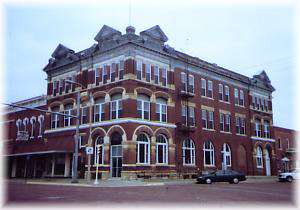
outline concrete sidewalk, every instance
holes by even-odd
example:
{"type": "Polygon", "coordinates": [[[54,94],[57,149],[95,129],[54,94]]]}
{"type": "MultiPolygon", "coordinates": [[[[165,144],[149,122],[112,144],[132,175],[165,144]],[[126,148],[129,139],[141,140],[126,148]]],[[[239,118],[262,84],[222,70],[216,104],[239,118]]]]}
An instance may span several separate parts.
{"type": "MultiPolygon", "coordinates": [[[[145,180],[141,179],[133,180],[111,179],[105,180],[99,180],[99,184],[94,184],[94,180],[88,182],[83,179],[79,179],[77,183],[71,183],[71,179],[57,179],[46,178],[44,179],[27,179],[26,181],[23,179],[12,179],[7,181],[24,183],[28,184],[49,185],[71,186],[90,187],[126,187],[147,186],[151,186],[174,185],[179,185],[192,184],[196,183],[196,179],[155,179],[145,180]]],[[[247,176],[247,180],[242,183],[253,183],[264,182],[268,183],[273,182],[277,182],[277,176],[264,177],[266,176],[247,176]]]]}

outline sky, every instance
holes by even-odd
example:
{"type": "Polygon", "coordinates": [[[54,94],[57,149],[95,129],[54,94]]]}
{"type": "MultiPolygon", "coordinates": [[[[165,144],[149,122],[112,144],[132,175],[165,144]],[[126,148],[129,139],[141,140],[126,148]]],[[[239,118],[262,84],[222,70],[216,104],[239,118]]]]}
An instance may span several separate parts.
{"type": "Polygon", "coordinates": [[[3,5],[4,29],[4,98],[5,102],[14,102],[46,93],[46,75],[42,70],[56,47],[60,43],[76,51],[86,49],[95,43],[94,38],[100,29],[105,24],[125,33],[125,28],[129,25],[134,25],[137,33],[158,24],[169,38],[168,44],[176,49],[250,77],[265,69],[276,90],[273,94],[273,109],[274,125],[295,129],[296,127],[294,116],[295,106],[295,97],[290,97],[295,95],[296,59],[295,5],[292,0],[289,4],[270,3],[266,4],[252,3],[241,4],[237,3],[221,4],[204,2],[187,1],[183,4],[179,2],[161,1],[141,1],[103,1],[99,4],[67,3],[57,4],[57,2],[44,4],[40,2],[28,4],[20,4],[12,2],[7,2],[3,5]]]}

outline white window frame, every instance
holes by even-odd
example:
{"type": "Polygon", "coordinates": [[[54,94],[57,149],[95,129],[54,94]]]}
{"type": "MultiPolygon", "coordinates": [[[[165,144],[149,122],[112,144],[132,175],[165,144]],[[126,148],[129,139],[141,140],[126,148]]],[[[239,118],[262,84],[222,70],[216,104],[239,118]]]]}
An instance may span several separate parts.
{"type": "Polygon", "coordinates": [[[95,111],[97,106],[98,108],[97,107],[98,111],[99,112],[94,111],[93,116],[93,122],[99,122],[103,121],[102,117],[102,113],[105,113],[104,107],[105,103],[103,102],[104,103],[100,103],[94,104],[94,109],[95,111]],[[96,114],[99,114],[99,121],[96,121],[96,114]]]}
{"type": "Polygon", "coordinates": [[[234,88],[234,103],[235,105],[239,105],[239,98],[238,89],[236,88],[234,88]]]}
{"type": "Polygon", "coordinates": [[[213,82],[210,80],[208,80],[208,86],[207,90],[210,91],[211,91],[211,97],[210,96],[209,97],[207,93],[207,97],[211,98],[213,98],[213,82]]]}
{"type": "Polygon", "coordinates": [[[224,92],[223,88],[224,90],[223,84],[219,84],[219,92],[218,90],[219,94],[219,100],[223,101],[224,99],[224,92]],[[221,93],[221,97],[220,99],[220,95],[221,93]]]}
{"type": "Polygon", "coordinates": [[[146,72],[145,76],[146,82],[152,82],[151,81],[151,64],[147,63],[145,65],[145,72],[146,72]],[[149,77],[149,81],[147,79],[147,75],[149,75],[148,79],[149,77]]]}
{"type": "Polygon", "coordinates": [[[164,86],[163,81],[160,82],[162,82],[162,86],[166,87],[168,85],[167,76],[167,68],[163,67],[162,69],[161,67],[162,73],[162,79],[165,79],[166,83],[164,86]]]}
{"type": "Polygon", "coordinates": [[[119,80],[124,79],[125,71],[125,64],[124,60],[120,60],[119,63],[119,65],[118,72],[119,70],[118,75],[119,80]],[[123,71],[122,75],[122,79],[120,76],[122,71],[123,71]]]}
{"type": "MultiPolygon", "coordinates": [[[[231,118],[230,114],[225,114],[225,124],[228,125],[228,130],[225,131],[227,132],[231,132],[231,118]]],[[[225,127],[226,129],[226,126],[225,127]]]]}
{"type": "MultiPolygon", "coordinates": [[[[224,143],[222,148],[221,153],[223,157],[223,161],[225,160],[226,164],[226,167],[231,167],[231,161],[232,163],[231,158],[231,150],[230,146],[226,143],[224,143]],[[227,164],[227,157],[228,157],[230,164],[227,164]],[[227,148],[228,146],[228,150],[227,152],[227,148]]],[[[223,162],[221,163],[223,164],[223,162]]]]}
{"type": "Polygon", "coordinates": [[[204,160],[203,158],[204,162],[204,166],[215,166],[214,150],[214,147],[211,141],[205,141],[203,144],[203,148],[204,160]],[[209,152],[210,160],[210,164],[206,164],[206,153],[204,152],[209,152]],[[206,148],[205,145],[206,142],[210,143],[209,144],[209,148],[206,148]]]}
{"type": "Polygon", "coordinates": [[[186,88],[187,92],[194,93],[195,90],[194,85],[194,76],[193,75],[189,75],[189,80],[188,84],[189,82],[187,89],[186,88]],[[189,90],[189,86],[192,86],[192,91],[189,90]]]}
{"type": "Polygon", "coordinates": [[[114,100],[110,102],[110,119],[113,120],[112,116],[112,112],[115,111],[116,111],[116,118],[113,119],[118,119],[120,118],[119,114],[119,110],[122,110],[122,103],[122,99],[117,99],[119,100],[114,100]],[[115,108],[117,110],[113,110],[113,103],[117,104],[115,106],[115,108]],[[121,106],[121,109],[118,108],[120,108],[121,106]]]}
{"type": "Polygon", "coordinates": [[[37,121],[35,117],[32,117],[30,120],[31,126],[32,124],[31,128],[31,132],[30,139],[33,139],[34,138],[34,134],[36,122],[37,121]]]}
{"type": "Polygon", "coordinates": [[[101,147],[101,163],[97,163],[100,165],[103,165],[104,163],[104,139],[103,139],[103,143],[102,144],[98,144],[99,139],[102,139],[100,138],[104,138],[99,136],[98,136],[95,141],[94,148],[94,166],[95,164],[96,166],[98,153],[97,146],[100,147],[101,147]]]}
{"type": "Polygon", "coordinates": [[[168,107],[167,104],[157,103],[156,102],[156,113],[160,114],[159,115],[159,122],[164,122],[162,119],[163,119],[162,116],[164,114],[166,115],[166,120],[165,122],[167,122],[167,111],[168,107]],[[163,107],[165,107],[166,112],[164,113],[163,111],[163,107]],[[158,107],[159,110],[157,110],[158,107]]]}
{"type": "MultiPolygon", "coordinates": [[[[64,116],[64,127],[72,126],[71,125],[71,117],[69,116],[64,116]],[[66,122],[67,119],[67,125],[66,125],[65,121],[66,122]]],[[[70,115],[73,113],[71,113],[73,108],[73,104],[72,103],[72,108],[68,109],[66,109],[64,110],[64,114],[70,115]]]]}
{"type": "Polygon", "coordinates": [[[139,134],[141,135],[145,135],[145,136],[147,140],[148,141],[140,141],[138,140],[139,136],[137,138],[137,164],[141,164],[148,165],[150,164],[150,140],[148,135],[144,133],[139,134]],[[143,146],[144,150],[144,158],[145,162],[140,162],[140,145],[145,145],[143,146]]]}
{"type": "Polygon", "coordinates": [[[226,102],[230,102],[230,93],[229,86],[225,85],[225,98],[224,98],[226,102]],[[226,100],[226,96],[228,96],[228,101],[226,100]]]}
{"type": "Polygon", "coordinates": [[[151,109],[150,105],[150,101],[143,100],[141,99],[137,99],[137,103],[139,103],[140,101],[141,105],[141,109],[139,109],[138,105],[137,107],[138,108],[136,109],[141,111],[141,119],[146,120],[150,120],[151,119],[151,115],[150,111],[151,109]],[[150,118],[146,119],[145,119],[144,112],[146,111],[146,107],[148,107],[149,116],[148,117],[150,118]]]}
{"type": "Polygon", "coordinates": [[[182,149],[183,157],[182,155],[183,159],[183,165],[186,166],[191,165],[195,165],[195,144],[193,140],[191,139],[187,139],[183,141],[182,149]],[[188,163],[187,164],[186,156],[186,152],[189,152],[190,157],[190,161],[192,162],[188,163]],[[185,147],[185,142],[188,141],[188,145],[186,146],[185,147]]]}
{"type": "Polygon", "coordinates": [[[268,122],[269,123],[265,122],[264,123],[264,137],[266,138],[270,138],[270,123],[268,122]]]}
{"type": "Polygon", "coordinates": [[[201,96],[206,97],[207,95],[206,80],[207,79],[201,78],[201,96]],[[203,96],[203,91],[202,91],[204,88],[204,94],[203,96]]]}
{"type": "Polygon", "coordinates": [[[39,133],[38,138],[41,138],[42,136],[42,124],[44,124],[44,115],[40,115],[38,118],[39,126],[39,133]]]}
{"type": "MultiPolygon", "coordinates": [[[[212,111],[208,111],[208,121],[211,122],[212,122],[212,128],[208,128],[210,129],[214,129],[214,112],[212,111]]],[[[209,123],[208,124],[209,126],[209,123]]]]}
{"type": "Polygon", "coordinates": [[[160,84],[159,71],[159,66],[155,65],[153,68],[154,74],[154,84],[159,84],[160,84]],[[158,79],[158,82],[157,83],[155,82],[155,78],[157,75],[158,79]]]}
{"type": "Polygon", "coordinates": [[[136,77],[138,80],[142,80],[142,71],[143,67],[142,69],[143,63],[141,60],[137,60],[136,63],[136,77]],[[138,78],[140,75],[140,79],[138,78]]]}
{"type": "Polygon", "coordinates": [[[256,149],[256,164],[257,168],[263,168],[263,156],[262,149],[259,145],[256,149]],[[258,163],[260,162],[261,164],[258,163]],[[259,160],[261,161],[258,161],[259,160]]]}
{"type": "Polygon", "coordinates": [[[168,164],[168,142],[166,137],[165,136],[160,134],[160,135],[157,136],[156,141],[156,164],[168,164]],[[159,147],[162,147],[163,149],[163,162],[161,163],[158,162],[158,151],[159,147]],[[164,143],[160,142],[157,141],[160,136],[164,139],[165,142],[164,143]]]}
{"type": "Polygon", "coordinates": [[[242,102],[242,103],[241,105],[239,100],[239,105],[242,106],[246,105],[245,104],[245,102],[244,91],[242,90],[240,90],[240,99],[242,102]]]}
{"type": "Polygon", "coordinates": [[[206,124],[201,126],[204,127],[202,128],[208,129],[208,123],[207,110],[203,109],[201,111],[201,123],[202,123],[204,119],[206,124]]]}
{"type": "Polygon", "coordinates": [[[220,113],[219,118],[220,116],[220,129],[221,131],[225,131],[225,120],[224,113],[220,113]]]}
{"type": "Polygon", "coordinates": [[[261,128],[261,122],[257,120],[255,120],[255,133],[256,137],[261,137],[262,133],[261,128]],[[260,130],[260,135],[257,134],[259,134],[258,130],[259,132],[260,130]]]}
{"type": "Polygon", "coordinates": [[[51,129],[55,129],[58,128],[59,120],[59,115],[57,114],[51,114],[51,129]],[[52,127],[52,122],[56,122],[53,124],[56,126],[52,127]]]}

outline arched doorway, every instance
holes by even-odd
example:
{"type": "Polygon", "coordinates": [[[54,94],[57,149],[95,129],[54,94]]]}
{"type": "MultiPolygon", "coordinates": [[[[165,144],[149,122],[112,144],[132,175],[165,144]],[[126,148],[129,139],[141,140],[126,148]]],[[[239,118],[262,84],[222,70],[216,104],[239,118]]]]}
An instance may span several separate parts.
{"type": "Polygon", "coordinates": [[[237,153],[238,159],[238,171],[240,171],[246,174],[247,174],[247,159],[245,147],[243,145],[239,145],[237,153]]]}
{"type": "Polygon", "coordinates": [[[111,136],[111,145],[110,152],[111,150],[110,157],[110,167],[111,177],[121,177],[122,167],[122,156],[123,158],[122,149],[122,137],[118,132],[114,132],[111,136]]]}
{"type": "Polygon", "coordinates": [[[266,176],[270,176],[271,175],[270,156],[270,149],[268,144],[265,151],[265,164],[266,176]]]}

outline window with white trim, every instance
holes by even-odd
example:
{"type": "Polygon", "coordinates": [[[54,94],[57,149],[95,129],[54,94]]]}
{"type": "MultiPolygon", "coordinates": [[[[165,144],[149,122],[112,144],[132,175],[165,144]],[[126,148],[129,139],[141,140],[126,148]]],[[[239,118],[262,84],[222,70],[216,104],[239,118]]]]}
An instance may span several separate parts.
{"type": "Polygon", "coordinates": [[[116,78],[117,64],[116,63],[112,63],[110,73],[110,78],[111,82],[114,82],[116,78]]]}
{"type": "Polygon", "coordinates": [[[208,111],[208,119],[209,117],[208,124],[208,128],[210,129],[214,129],[214,112],[212,111],[208,111]]]}
{"type": "Polygon", "coordinates": [[[99,98],[95,100],[94,105],[94,118],[93,116],[94,122],[98,122],[103,121],[105,116],[104,117],[105,111],[104,113],[105,99],[103,98],[99,98]]]}
{"type": "Polygon", "coordinates": [[[189,75],[188,88],[188,92],[190,93],[194,93],[194,76],[193,75],[189,75]]]}
{"type": "Polygon", "coordinates": [[[262,98],[260,98],[261,107],[261,111],[264,111],[264,99],[262,98]]]}
{"type": "Polygon", "coordinates": [[[55,80],[54,82],[53,80],[53,96],[56,96],[58,92],[58,89],[59,81],[55,80]]]}
{"type": "MultiPolygon", "coordinates": [[[[64,89],[65,93],[67,93],[71,92],[72,88],[72,83],[68,82],[65,82],[65,91],[64,89]]],[[[67,79],[68,81],[72,81],[72,77],[70,76],[68,76],[67,79]]]]}
{"type": "Polygon", "coordinates": [[[201,79],[201,96],[206,96],[206,80],[202,78],[201,79]]]}
{"type": "Polygon", "coordinates": [[[225,118],[223,113],[220,113],[219,118],[220,116],[220,131],[225,131],[225,118]]]}
{"type": "Polygon", "coordinates": [[[146,72],[146,81],[149,82],[151,81],[151,65],[148,63],[145,64],[146,72]]]}
{"type": "Polygon", "coordinates": [[[256,150],[256,160],[257,168],[262,168],[263,167],[262,156],[262,150],[260,146],[258,146],[256,150]]]}
{"type": "Polygon", "coordinates": [[[160,97],[156,99],[156,119],[160,122],[167,122],[167,100],[163,98],[160,98],[160,97]]]}
{"type": "Polygon", "coordinates": [[[137,163],[142,164],[149,164],[150,162],[150,141],[148,135],[142,133],[138,135],[137,140],[136,155],[137,153],[137,163]]]}
{"type": "Polygon", "coordinates": [[[269,110],[269,108],[268,99],[265,99],[265,111],[268,112],[269,110]]]}
{"type": "Polygon", "coordinates": [[[30,123],[31,121],[31,133],[30,138],[34,138],[35,136],[35,131],[36,119],[35,118],[31,118],[30,123]]]}
{"type": "Polygon", "coordinates": [[[109,66],[110,65],[103,65],[102,70],[102,74],[103,84],[106,84],[107,82],[108,77],[107,73],[109,66]]]}
{"type": "Polygon", "coordinates": [[[211,141],[205,141],[203,146],[204,160],[204,165],[207,166],[213,166],[215,165],[214,152],[214,147],[211,141]]]}
{"type": "Polygon", "coordinates": [[[161,134],[157,136],[156,141],[156,163],[163,164],[168,164],[168,143],[167,139],[163,134],[162,136],[161,134]]]}
{"type": "Polygon", "coordinates": [[[60,79],[59,82],[59,94],[62,94],[63,90],[64,83],[64,79],[60,79]]]}
{"type": "Polygon", "coordinates": [[[159,70],[158,66],[154,66],[154,82],[155,84],[159,84],[159,70]]]}
{"type": "Polygon", "coordinates": [[[230,126],[231,128],[230,124],[231,126],[231,119],[230,114],[225,114],[225,132],[230,132],[231,131],[230,126]]]}
{"type": "Polygon", "coordinates": [[[183,165],[195,165],[195,145],[193,141],[194,140],[188,139],[187,139],[183,141],[182,151],[183,155],[183,165]]]}
{"type": "Polygon", "coordinates": [[[101,71],[100,73],[100,68],[96,68],[95,71],[95,84],[98,85],[99,85],[100,79],[100,75],[101,71]]]}
{"type": "Polygon", "coordinates": [[[88,123],[88,107],[86,103],[84,103],[81,108],[81,124],[85,124],[88,123]]]}
{"type": "Polygon", "coordinates": [[[23,119],[24,131],[27,131],[27,126],[29,123],[29,119],[27,117],[23,119]]]}
{"type": "Polygon", "coordinates": [[[202,127],[207,129],[208,127],[207,114],[207,110],[202,109],[201,112],[202,117],[201,115],[202,121],[202,127]]]}
{"type": "MultiPolygon", "coordinates": [[[[55,129],[59,127],[59,116],[58,114],[54,114],[52,113],[51,116],[51,128],[54,129],[55,129]]],[[[54,108],[53,106],[52,111],[53,112],[59,112],[59,106],[55,107],[54,108]]]]}
{"type": "Polygon", "coordinates": [[[239,103],[239,99],[238,94],[239,96],[238,91],[238,89],[236,88],[234,88],[234,101],[235,105],[238,105],[239,103]]]}
{"type": "Polygon", "coordinates": [[[136,75],[138,80],[141,80],[142,78],[142,61],[138,60],[136,62],[136,75]]]}
{"type": "Polygon", "coordinates": [[[264,120],[264,137],[266,138],[270,138],[270,122],[266,120],[264,120]]]}
{"type": "Polygon", "coordinates": [[[181,74],[181,90],[183,91],[187,91],[187,78],[185,73],[183,72],[181,72],[180,76],[181,74]]]}
{"type": "Polygon", "coordinates": [[[207,97],[212,98],[213,98],[213,82],[210,80],[208,80],[208,86],[207,97]]]}
{"type": "Polygon", "coordinates": [[[230,91],[228,86],[225,86],[225,101],[228,102],[230,101],[230,91]]]}
{"type": "Polygon", "coordinates": [[[223,93],[223,84],[219,84],[219,100],[223,101],[224,100],[223,93]]]}
{"type": "Polygon", "coordinates": [[[138,94],[137,99],[137,111],[139,118],[146,120],[150,120],[150,97],[144,94],[138,94]]]}
{"type": "Polygon", "coordinates": [[[122,94],[120,93],[116,94],[115,94],[111,97],[110,108],[111,112],[110,113],[111,118],[109,119],[118,119],[122,117],[122,94]]]}
{"type": "Polygon", "coordinates": [[[39,126],[39,133],[38,137],[41,138],[42,136],[42,135],[44,128],[44,115],[40,115],[38,118],[39,126]]]}
{"type": "Polygon", "coordinates": [[[228,144],[224,143],[222,148],[221,155],[222,166],[230,167],[231,165],[231,150],[228,144]]]}
{"type": "Polygon", "coordinates": [[[163,68],[161,69],[162,73],[162,86],[166,86],[167,84],[167,72],[166,68],[163,68]]]}
{"type": "Polygon", "coordinates": [[[259,119],[256,119],[255,122],[255,133],[256,137],[261,137],[262,136],[261,133],[262,135],[261,130],[261,123],[259,119]]]}
{"type": "Polygon", "coordinates": [[[195,126],[195,118],[194,107],[189,106],[188,108],[189,114],[187,114],[187,106],[182,106],[182,120],[183,124],[187,125],[188,126],[195,126]]]}
{"type": "MultiPolygon", "coordinates": [[[[64,114],[70,115],[72,114],[73,104],[66,104],[64,107],[64,114]]],[[[71,126],[71,117],[69,116],[64,116],[64,126],[66,127],[71,126]]]]}
{"type": "Polygon", "coordinates": [[[240,94],[239,103],[240,106],[244,106],[244,94],[243,90],[240,90],[240,94]]]}
{"type": "Polygon", "coordinates": [[[124,78],[124,69],[125,63],[124,65],[124,60],[120,60],[122,61],[119,61],[119,78],[120,80],[124,78]]]}
{"type": "Polygon", "coordinates": [[[16,122],[17,130],[17,134],[20,130],[21,131],[22,124],[22,120],[20,119],[19,118],[16,122]]]}

